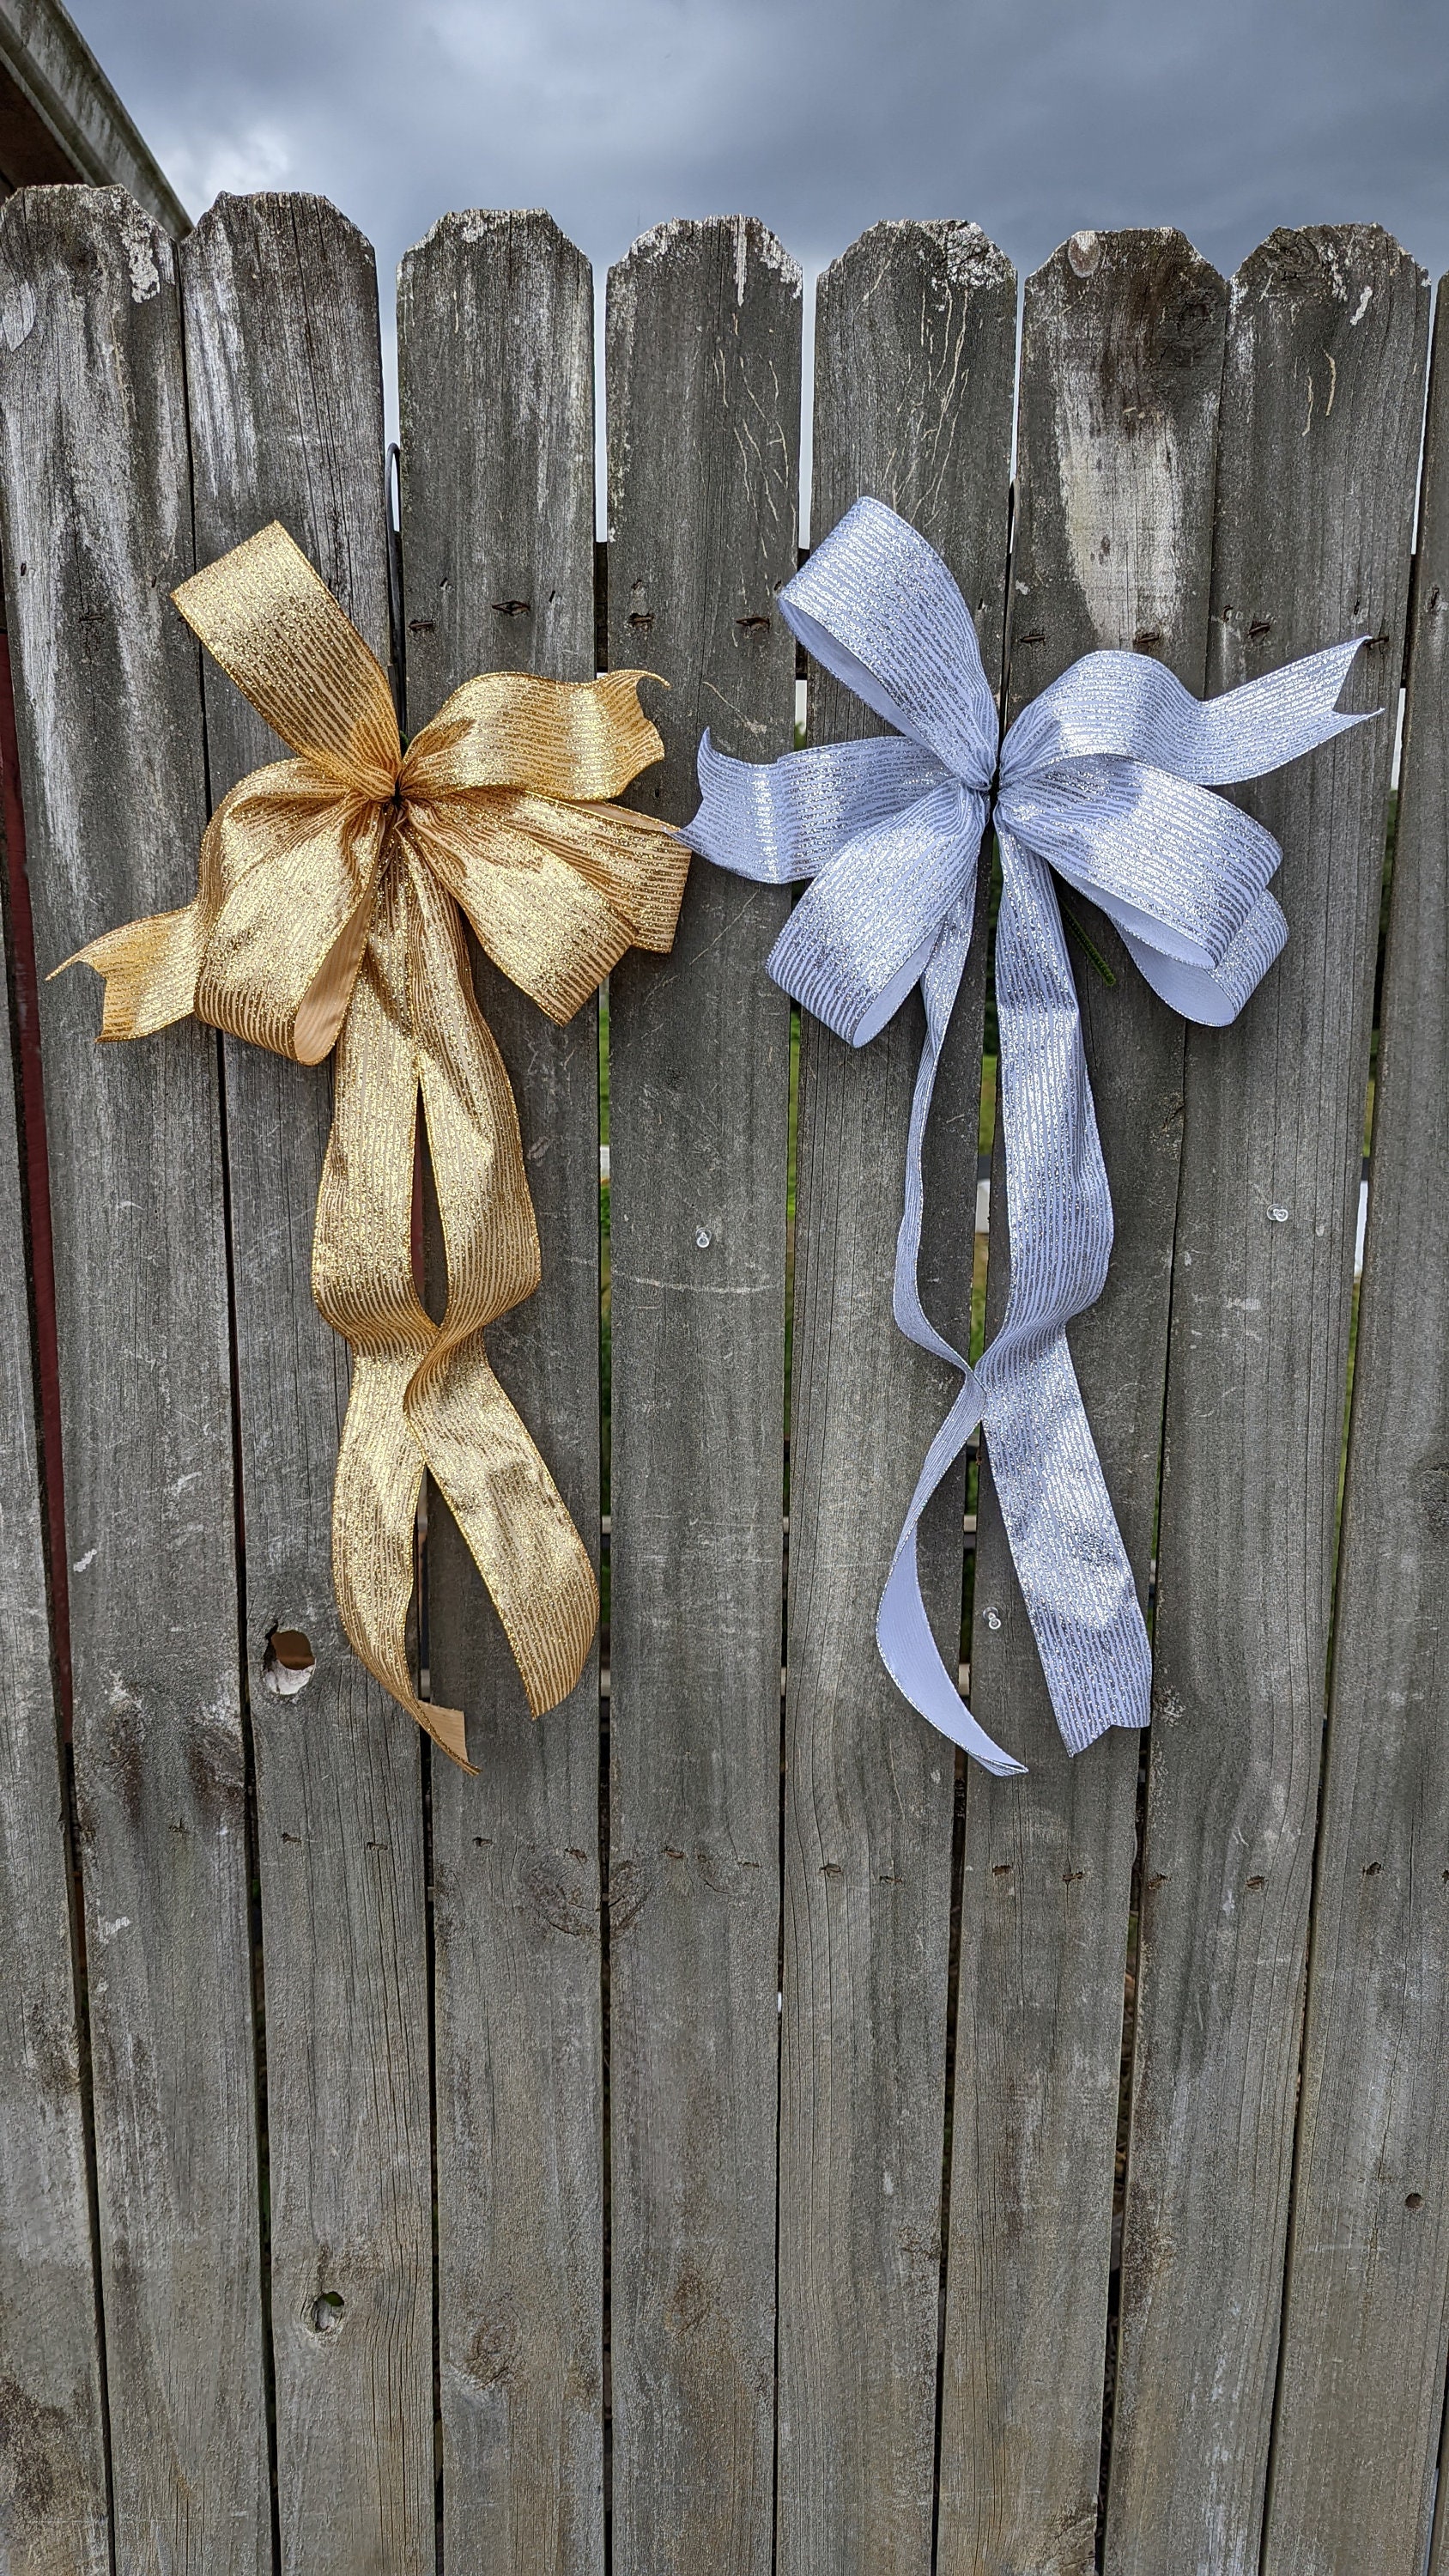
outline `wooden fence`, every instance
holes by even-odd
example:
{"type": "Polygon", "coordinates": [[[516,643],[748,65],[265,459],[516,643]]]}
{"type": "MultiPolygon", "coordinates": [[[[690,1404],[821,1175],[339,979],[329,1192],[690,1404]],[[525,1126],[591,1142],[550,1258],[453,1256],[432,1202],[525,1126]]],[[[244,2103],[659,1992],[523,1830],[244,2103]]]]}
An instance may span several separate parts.
{"type": "MultiPolygon", "coordinates": [[[[431,1760],[346,1651],[331,1600],[328,1505],[347,1359],[308,1288],[313,1204],[329,1116],[326,1068],[310,1074],[190,1024],[99,1051],[91,977],[39,983],[38,1051],[13,748],[5,760],[20,1081],[0,1045],[0,2561],[9,2576],[1422,2576],[1433,2540],[1449,2338],[1449,1770],[1439,1640],[1449,1581],[1449,357],[1441,340],[1421,472],[1428,285],[1372,228],[1276,233],[1226,284],[1179,234],[1080,234],[1027,281],[975,227],[873,227],[820,280],[813,379],[813,528],[865,491],[894,503],[944,551],[1013,711],[1096,644],[1160,656],[1193,690],[1218,689],[1357,630],[1383,719],[1247,793],[1283,843],[1287,952],[1240,1022],[1187,1035],[1076,899],[1077,963],[1118,1240],[1107,1294],[1072,1336],[1107,1475],[1144,1593],[1155,1566],[1156,1701],[1151,1736],[1061,1751],[983,1469],[973,1557],[961,1478],[932,1515],[927,1596],[950,1652],[967,1598],[973,1706],[1031,1764],[994,1782],[952,1760],[879,1666],[872,1621],[921,1448],[946,1403],[945,1372],[892,1332],[890,1262],[920,1024],[914,1004],[859,1055],[791,1008],[762,971],[788,899],[696,864],[672,956],[612,978],[608,1035],[611,1403],[602,1411],[598,1022],[554,1027],[481,966],[484,1005],[513,1075],[544,1248],[543,1291],[491,1337],[591,1543],[611,1542],[608,1663],[535,1728],[491,1609],[435,1501],[424,1655],[437,1696],[465,1705],[479,1777],[431,1760]],[[1359,1169],[1372,1096],[1372,1190],[1340,1528],[1359,1169]],[[1380,896],[1401,668],[1408,671],[1386,964],[1380,896]],[[313,1667],[278,1664],[278,1630],[304,1632],[313,1667]]],[[[389,651],[389,529],[374,257],[314,198],[223,198],[177,249],[116,192],[40,190],[0,214],[0,508],[29,901],[40,974],[102,927],[187,898],[207,810],[271,739],[168,604],[173,585],[280,517],[380,653],[389,651]]],[[[706,722],[724,749],[767,758],[792,739],[796,652],[775,599],[796,563],[802,280],[755,222],[673,223],[641,239],[608,280],[607,657],[661,674],[662,767],[640,783],[652,810],[683,820],[706,722]]],[[[588,265],[543,215],[445,218],[402,265],[400,655],[411,727],[476,669],[596,667],[592,289],[588,265]]],[[[985,882],[930,1144],[927,1302],[948,1331],[968,1330],[984,1011],[985,882]]],[[[809,721],[821,739],[862,710],[812,675],[809,721]]]]}

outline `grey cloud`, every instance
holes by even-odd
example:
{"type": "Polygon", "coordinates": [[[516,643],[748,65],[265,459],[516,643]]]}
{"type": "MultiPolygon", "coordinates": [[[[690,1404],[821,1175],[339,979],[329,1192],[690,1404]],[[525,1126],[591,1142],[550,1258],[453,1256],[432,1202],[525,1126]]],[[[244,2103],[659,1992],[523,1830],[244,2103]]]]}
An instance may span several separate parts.
{"type": "Polygon", "coordinates": [[[973,215],[1025,271],[1077,226],[1176,223],[1222,268],[1232,268],[1274,224],[1349,218],[1381,220],[1433,271],[1449,263],[1449,53],[1435,0],[1119,0],[895,0],[521,0],[253,0],[219,11],[202,0],[73,0],[77,20],[194,212],[222,186],[313,186],[335,199],[375,241],[383,276],[443,209],[468,204],[544,204],[599,265],[620,255],[636,232],[668,215],[744,210],[764,216],[808,268],[821,264],[881,215],[973,215]]]}

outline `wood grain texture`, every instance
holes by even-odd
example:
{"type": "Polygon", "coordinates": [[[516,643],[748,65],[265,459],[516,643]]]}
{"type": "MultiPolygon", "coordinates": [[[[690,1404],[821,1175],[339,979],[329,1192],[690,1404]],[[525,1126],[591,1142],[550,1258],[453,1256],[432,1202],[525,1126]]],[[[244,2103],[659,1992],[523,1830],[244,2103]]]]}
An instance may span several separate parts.
{"type": "MultiPolygon", "coordinates": [[[[271,2560],[262,2370],[253,2035],[217,1042],[191,1023],[135,1045],[97,1049],[100,987],[81,971],[40,987],[55,1255],[73,1667],[76,1789],[84,1879],[117,2567],[252,2576],[271,2560]]],[[[22,194],[0,213],[0,503],[37,948],[42,973],[103,928],[190,898],[206,809],[198,652],[168,595],[194,562],[180,317],[171,244],[121,192],[63,188],[22,194]]]]}
{"type": "MultiPolygon", "coordinates": [[[[924,1453],[960,1381],[895,1329],[890,1297],[910,1113],[925,1020],[916,995],[874,1043],[857,1052],[802,1014],[797,1177],[784,1903],[785,1919],[780,2178],[779,2565],[782,2571],[927,2571],[931,2558],[941,2260],[940,2236],[955,1750],[908,1707],[881,1666],[873,1634],[878,1600],[924,1453]]],[[[1015,273],[976,225],[943,222],[879,224],[821,277],[817,310],[812,537],[817,543],[861,493],[896,507],[943,552],[972,607],[988,672],[1002,668],[1016,305],[1015,273]]],[[[989,867],[982,872],[974,943],[938,1081],[929,1137],[921,1279],[925,1308],[959,1348],[968,1343],[989,867]]],[[[950,1670],[960,1654],[964,1461],[931,1506],[919,1549],[925,1593],[950,1670]]],[[[828,741],[885,730],[846,689],[811,667],[810,738],[828,741]]]]}
{"type": "MultiPolygon", "coordinates": [[[[1179,2565],[1239,2576],[1257,2568],[1278,2327],[1324,1702],[1354,1235],[1393,714],[1243,792],[1284,848],[1277,891],[1291,927],[1286,952],[1230,1031],[1189,1031],[1160,1535],[1156,1662],[1107,2567],[1114,2576],[1154,2576],[1179,2565]]],[[[1381,640],[1354,665],[1346,704],[1391,703],[1401,657],[1428,296],[1423,274],[1377,229],[1346,227],[1274,234],[1233,279],[1219,446],[1209,683],[1218,690],[1355,630],[1381,640]]]]}
{"type": "MultiPolygon", "coordinates": [[[[611,1965],[614,2565],[654,2576],[762,2576],[771,2564],[773,2505],[785,1195],[790,1005],[762,970],[789,899],[694,862],[672,956],[628,959],[610,981],[613,1307],[611,1965]]],[[[672,224],[644,236],[609,277],[610,665],[647,665],[673,685],[650,695],[667,758],[635,791],[647,809],[682,823],[696,810],[696,743],[707,724],[725,752],[768,760],[792,743],[794,647],[775,600],[795,568],[801,288],[796,266],[760,224],[742,218],[672,224]]]]}
{"type": "Polygon", "coordinates": [[[82,2104],[82,2055],[73,1964],[69,1849],[47,1603],[31,1318],[27,1282],[28,1231],[22,1193],[10,1003],[0,976],[0,1418],[6,1429],[0,1448],[0,1936],[7,1966],[0,1994],[0,2512],[0,2563],[15,2576],[46,2576],[62,2567],[78,2576],[109,2576],[110,2562],[98,2317],[82,2104]]]}
{"type": "MultiPolygon", "coordinates": [[[[319,2576],[412,2576],[434,2557],[429,2067],[421,1796],[417,1730],[353,1657],[333,1603],[330,1550],[331,1484],[348,1389],[348,1351],[317,1314],[308,1289],[313,1213],[331,1112],[331,1074],[227,1040],[225,1077],[245,1558],[245,1640],[254,1750],[265,1981],[272,2336],[276,2375],[278,2504],[282,2568],[319,2576]],[[278,1696],[264,1660],[277,1626],[309,1637],[316,1669],[296,1696],[278,1696]]],[[[370,246],[315,196],[222,197],[180,249],[198,562],[207,563],[276,517],[286,525],[385,665],[388,631],[376,277],[370,246]]],[[[218,665],[203,662],[212,802],[283,748],[218,665]]]]}
{"type": "Polygon", "coordinates": [[[1296,2172],[1264,2576],[1393,2576],[1424,2564],[1449,2347],[1449,2213],[1443,2187],[1446,2070],[1449,2066],[1449,1791],[1441,1755],[1449,1701],[1444,1602],[1449,1591],[1449,1378],[1449,895],[1443,862],[1449,823],[1449,333],[1441,288],[1423,478],[1390,923],[1376,1085],[1370,1218],[1360,1310],[1313,1923],[1296,2172]]]}
{"type": "MultiPolygon", "coordinates": [[[[439,2305],[446,2563],[451,2576],[577,2576],[602,2567],[602,2106],[597,1655],[567,1702],[533,1725],[496,1613],[440,1497],[432,1495],[428,1536],[431,1688],[465,1710],[477,1779],[432,1760],[439,2216],[439,2305]]],[[[473,673],[506,667],[571,681],[594,676],[592,291],[589,265],[546,216],[467,213],[446,218],[403,263],[399,301],[408,708],[414,731],[473,673]]],[[[478,992],[514,1084],[544,1260],[541,1290],[489,1334],[490,1358],[541,1446],[593,1557],[599,1541],[599,1298],[598,1023],[593,1004],[560,1029],[475,951],[478,992]]]]}
{"type": "Polygon", "coordinates": [[[1424,2576],[1444,2576],[1445,2569],[1449,2567],[1449,2423],[1441,2439],[1438,2463],[1438,2477],[1431,2543],[1425,2566],[1424,2576]]]}
{"type": "MultiPolygon", "coordinates": [[[[1127,1942],[1139,1750],[1136,1733],[1115,1731],[1073,1762],[1057,1730],[986,1466],[982,1468],[971,1663],[972,1705],[988,1731],[1030,1765],[1025,1781],[968,1775],[941,2479],[941,2566],[1071,2576],[1093,2566],[1127,1942]]],[[[1008,717],[1085,652],[1104,647],[1149,652],[1199,694],[1206,670],[1214,469],[1227,299],[1225,281],[1174,231],[1078,234],[1026,283],[1019,412],[1008,717]]],[[[1111,984],[1068,933],[1116,1229],[1107,1289],[1070,1335],[1084,1402],[1144,1604],[1154,1535],[1181,1123],[1183,1022],[1151,993],[1106,918],[1067,888],[1061,897],[1109,968],[1111,984]]],[[[1001,1122],[997,1121],[987,1327],[1000,1321],[1008,1264],[1001,1122]]]]}

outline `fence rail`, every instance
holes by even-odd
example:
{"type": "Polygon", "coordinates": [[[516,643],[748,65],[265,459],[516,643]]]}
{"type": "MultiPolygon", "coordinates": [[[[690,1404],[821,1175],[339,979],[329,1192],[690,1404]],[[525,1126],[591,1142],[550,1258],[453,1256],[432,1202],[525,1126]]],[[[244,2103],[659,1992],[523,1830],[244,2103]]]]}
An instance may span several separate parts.
{"type": "MultiPolygon", "coordinates": [[[[775,603],[797,561],[802,285],[787,251],[754,221],[674,222],[642,237],[608,280],[608,540],[596,562],[591,272],[545,215],[447,215],[399,273],[400,530],[388,525],[374,257],[318,198],[223,198],[178,247],[116,191],[37,189],[0,211],[0,519],[23,823],[0,721],[12,893],[0,1068],[0,1375],[13,1434],[0,1461],[0,2564],[20,2576],[605,2576],[1445,2576],[1434,2511],[1449,2348],[1449,1795],[1439,1634],[1449,1561],[1448,360],[1429,361],[1425,276],[1373,227],[1277,233],[1227,282],[1173,232],[1078,234],[1024,286],[973,225],[878,224],[820,279],[813,366],[814,532],[869,490],[921,527],[958,575],[1008,715],[1094,645],[1141,650],[1210,694],[1351,631],[1371,639],[1351,686],[1387,716],[1244,796],[1284,845],[1285,956],[1232,1030],[1184,1032],[1083,903],[1075,964],[1118,1232],[1109,1286],[1072,1348],[1156,1645],[1154,1726],[1068,1761],[1054,1729],[984,1463],[943,1490],[922,1537],[926,1595],[944,1652],[970,1654],[973,1707],[1032,1767],[1020,1782],[969,1772],[896,1695],[874,1656],[873,1607],[945,1374],[890,1329],[889,1290],[918,1006],[857,1054],[791,1011],[762,968],[789,898],[695,864],[673,955],[628,958],[608,993],[607,1234],[601,1237],[598,1017],[555,1029],[480,958],[478,987],[518,1096],[545,1285],[489,1342],[592,1550],[608,1527],[609,1656],[536,1728],[471,1562],[431,1497],[421,1651],[434,1693],[466,1708],[476,1779],[443,1764],[349,1656],[332,1602],[327,1525],[347,1362],[310,1302],[309,1247],[331,1080],[197,1028],[99,1051],[95,986],[40,974],[109,924],[187,899],[207,808],[276,746],[167,604],[175,582],[273,517],[285,521],[401,684],[412,731],[474,670],[649,667],[667,757],[634,791],[652,813],[688,820],[698,733],[761,760],[793,740],[796,649],[775,603]],[[1385,952],[1380,919],[1400,668],[1408,680],[1385,952]],[[1353,1297],[1359,1174],[1373,1113],[1362,1310],[1353,1297]]],[[[970,1330],[983,1053],[991,1054],[988,876],[929,1141],[926,1303],[955,1340],[970,1330]]],[[[874,721],[811,669],[812,739],[874,721]]],[[[987,1326],[1004,1299],[1004,1191],[992,1190],[987,1326]]]]}

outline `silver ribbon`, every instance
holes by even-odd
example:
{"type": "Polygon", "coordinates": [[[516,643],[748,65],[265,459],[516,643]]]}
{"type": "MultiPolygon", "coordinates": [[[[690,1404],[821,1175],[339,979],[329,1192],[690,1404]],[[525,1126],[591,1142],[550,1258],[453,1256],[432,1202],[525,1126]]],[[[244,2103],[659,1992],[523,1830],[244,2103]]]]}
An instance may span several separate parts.
{"type": "Polygon", "coordinates": [[[963,1384],[921,1470],[879,1607],[875,1634],[884,1663],[911,1705],[994,1774],[1022,1773],[966,1710],[929,1629],[917,1573],[917,1533],[923,1510],[980,1421],[1004,1522],[1058,1725],[1073,1753],[1113,1726],[1149,1722],[1151,1653],[1132,1575],[1080,1395],[1064,1328],[1101,1294],[1112,1245],[1112,1215],[1053,870],[1107,913],[1150,986],[1176,1011],[1210,1026],[1230,1023],[1282,949],[1288,926],[1267,888],[1282,854],[1265,828],[1205,788],[1263,775],[1362,720],[1334,709],[1361,638],[1347,641],[1203,704],[1155,661],[1117,650],[1087,654],[1025,709],[1002,740],[968,605],[936,550],[885,505],[859,499],[780,597],[786,620],[812,656],[897,730],[894,737],[804,750],[758,768],[699,746],[702,805],[685,837],[713,863],[758,882],[813,880],[767,960],[773,979],[851,1046],[867,1044],[920,982],[928,1026],[912,1108],[894,1282],[894,1319],[910,1339],[959,1370],[963,1384]],[[980,853],[993,816],[1004,874],[995,953],[1011,1284],[1003,1320],[975,1370],[928,1321],[918,1292],[923,1140],[940,1054],[970,945],[980,853]]]}

